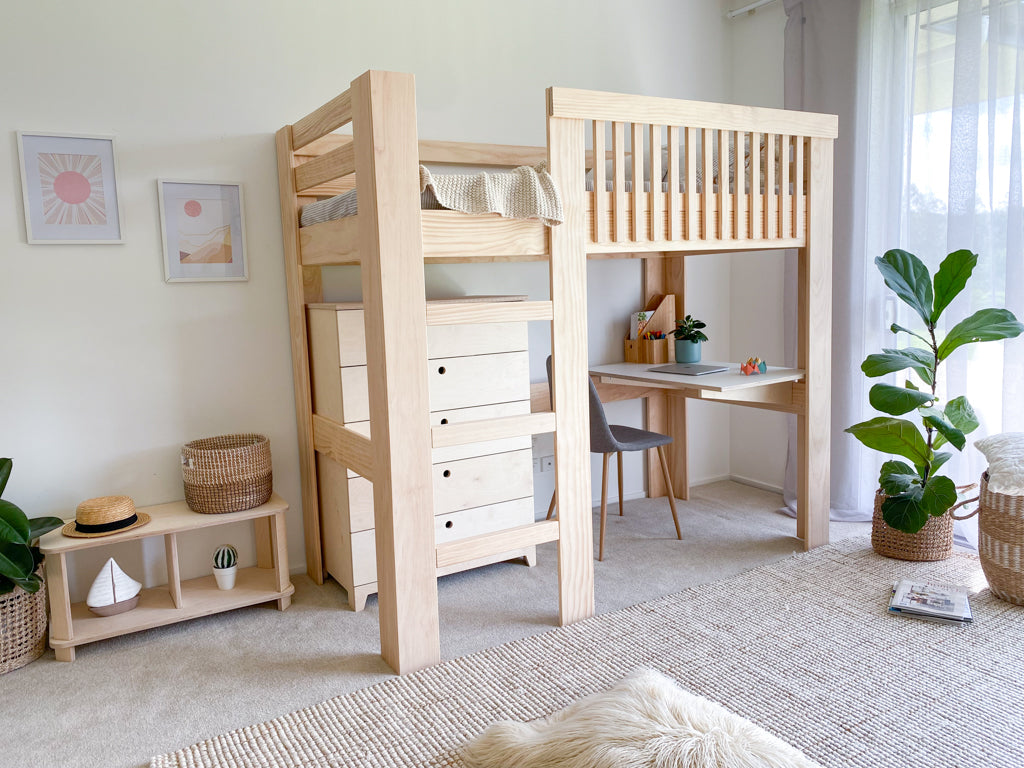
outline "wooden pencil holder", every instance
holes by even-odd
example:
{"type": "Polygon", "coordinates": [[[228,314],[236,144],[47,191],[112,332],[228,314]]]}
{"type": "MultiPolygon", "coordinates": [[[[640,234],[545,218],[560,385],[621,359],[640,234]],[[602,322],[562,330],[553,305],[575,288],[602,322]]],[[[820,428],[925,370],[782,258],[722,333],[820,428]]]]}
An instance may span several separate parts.
{"type": "Polygon", "coordinates": [[[656,364],[669,362],[669,339],[645,339],[631,340],[627,338],[624,342],[624,361],[629,363],[656,364]]]}

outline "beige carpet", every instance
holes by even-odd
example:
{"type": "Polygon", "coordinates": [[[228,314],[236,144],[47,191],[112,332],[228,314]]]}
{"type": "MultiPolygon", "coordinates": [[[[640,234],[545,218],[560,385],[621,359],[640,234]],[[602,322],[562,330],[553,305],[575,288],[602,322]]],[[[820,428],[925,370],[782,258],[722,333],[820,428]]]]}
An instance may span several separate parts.
{"type": "Polygon", "coordinates": [[[986,589],[972,597],[976,624],[958,628],[886,614],[887,590],[899,576],[985,587],[976,557],[959,553],[943,563],[913,564],[875,556],[864,538],[855,538],[771,564],[721,582],[709,584],[453,660],[410,676],[392,679],[255,726],[228,733],[153,760],[153,768],[184,767],[459,766],[458,747],[498,718],[528,720],[544,716],[580,697],[606,687],[637,666],[649,665],[761,726],[829,767],[1024,766],[1023,609],[994,599],[986,589]]]}

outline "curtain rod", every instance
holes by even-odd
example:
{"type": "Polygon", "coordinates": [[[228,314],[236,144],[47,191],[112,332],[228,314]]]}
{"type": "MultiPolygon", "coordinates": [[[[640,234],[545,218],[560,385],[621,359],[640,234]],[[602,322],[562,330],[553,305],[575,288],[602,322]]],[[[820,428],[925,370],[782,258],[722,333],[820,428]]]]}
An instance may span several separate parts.
{"type": "Polygon", "coordinates": [[[777,0],[756,0],[743,7],[730,11],[725,14],[727,18],[734,19],[740,16],[754,11],[759,8],[776,1],[777,0]]]}

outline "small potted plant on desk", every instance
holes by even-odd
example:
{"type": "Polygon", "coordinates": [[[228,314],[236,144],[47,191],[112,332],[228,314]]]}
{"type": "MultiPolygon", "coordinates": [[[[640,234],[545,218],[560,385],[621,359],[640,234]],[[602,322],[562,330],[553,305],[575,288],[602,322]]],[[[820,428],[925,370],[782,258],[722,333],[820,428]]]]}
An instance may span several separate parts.
{"type": "Polygon", "coordinates": [[[907,376],[903,386],[879,383],[870,388],[869,403],[885,414],[845,429],[869,448],[909,459],[912,464],[897,460],[886,460],[881,467],[872,528],[872,546],[880,554],[906,560],[941,560],[951,555],[953,538],[953,508],[957,503],[957,490],[951,478],[937,473],[953,454],[938,450],[946,444],[962,451],[967,435],[980,424],[966,396],[949,397],[941,408],[936,393],[940,365],[955,349],[971,343],[1012,338],[1024,333],[1024,327],[1008,309],[984,308],[952,326],[941,341],[935,337],[938,322],[950,302],[965,288],[979,257],[966,249],[949,253],[932,279],[926,266],[914,255],[902,250],[891,250],[874,260],[887,286],[920,317],[925,327],[920,333],[893,323],[891,332],[911,336],[910,347],[882,349],[882,353],[869,354],[860,368],[870,378],[907,370],[916,373],[917,382],[907,376]],[[924,434],[916,423],[896,417],[915,411],[924,429],[924,434]]]}
{"type": "MultiPolygon", "coordinates": [[[[27,664],[40,656],[45,649],[45,635],[47,620],[44,576],[41,567],[43,558],[36,540],[44,534],[63,525],[64,521],[55,517],[28,518],[20,508],[11,502],[0,499],[0,674],[11,671],[27,664]]],[[[13,464],[11,458],[0,458],[0,496],[5,489],[13,464]]]]}
{"type": "Polygon", "coordinates": [[[675,340],[675,348],[676,362],[685,363],[695,363],[701,361],[701,343],[709,340],[702,330],[707,327],[705,322],[695,319],[688,313],[683,320],[676,320],[676,327],[673,333],[675,340]]]}

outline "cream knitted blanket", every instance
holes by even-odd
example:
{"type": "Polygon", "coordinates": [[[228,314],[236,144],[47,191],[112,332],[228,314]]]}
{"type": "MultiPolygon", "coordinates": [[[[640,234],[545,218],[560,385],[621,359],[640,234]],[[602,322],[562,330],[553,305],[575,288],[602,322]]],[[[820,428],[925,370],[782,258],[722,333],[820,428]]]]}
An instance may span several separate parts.
{"type": "Polygon", "coordinates": [[[550,227],[563,221],[562,205],[558,191],[543,162],[535,167],[521,166],[508,172],[448,175],[444,174],[435,176],[426,168],[420,165],[420,184],[421,192],[429,188],[443,207],[471,214],[496,213],[503,216],[522,219],[538,219],[550,227]]]}

